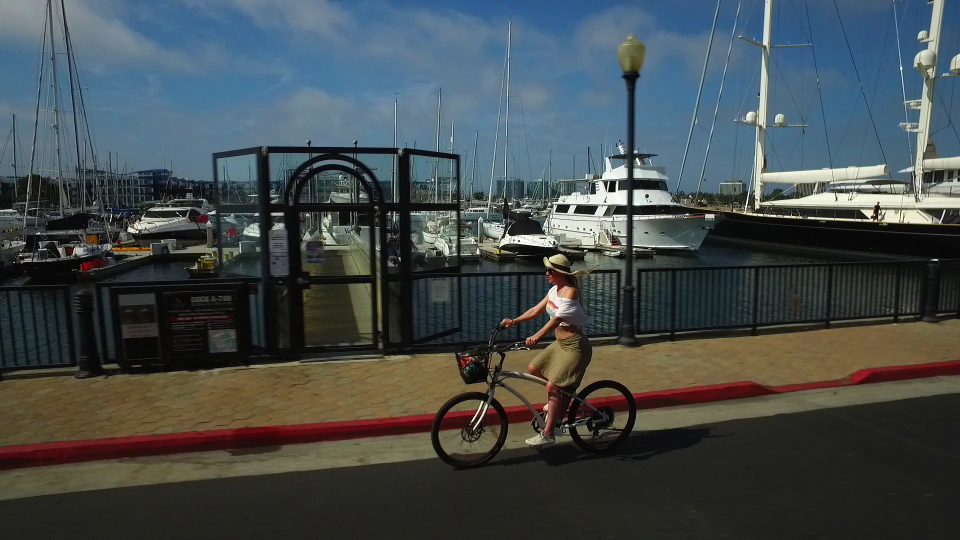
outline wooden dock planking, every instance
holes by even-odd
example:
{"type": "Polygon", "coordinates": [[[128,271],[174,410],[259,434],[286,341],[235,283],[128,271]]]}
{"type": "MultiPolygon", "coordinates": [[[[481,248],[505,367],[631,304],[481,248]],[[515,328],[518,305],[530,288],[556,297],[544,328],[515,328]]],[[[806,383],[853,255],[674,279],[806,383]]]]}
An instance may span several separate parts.
{"type": "Polygon", "coordinates": [[[499,249],[496,245],[491,245],[481,245],[479,249],[481,257],[490,260],[500,262],[510,262],[516,260],[516,254],[511,252],[499,249]]]}

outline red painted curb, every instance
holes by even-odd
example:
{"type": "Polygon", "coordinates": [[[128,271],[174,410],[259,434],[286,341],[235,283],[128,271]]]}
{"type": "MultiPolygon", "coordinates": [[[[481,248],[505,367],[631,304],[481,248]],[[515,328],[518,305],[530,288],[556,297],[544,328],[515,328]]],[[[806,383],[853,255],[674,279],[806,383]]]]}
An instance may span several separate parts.
{"type": "MultiPolygon", "coordinates": [[[[281,426],[274,426],[74,441],[0,447],[0,470],[108,459],[303,443],[427,432],[431,427],[434,414],[376,419],[281,426]]],[[[960,374],[960,360],[925,364],[863,369],[843,379],[781,386],[767,386],[748,381],[634,394],[639,410],[753,397],[806,390],[960,374]]],[[[511,424],[530,421],[530,411],[523,405],[504,408],[511,424]]],[[[616,407],[626,400],[610,398],[609,405],[616,407]]]]}

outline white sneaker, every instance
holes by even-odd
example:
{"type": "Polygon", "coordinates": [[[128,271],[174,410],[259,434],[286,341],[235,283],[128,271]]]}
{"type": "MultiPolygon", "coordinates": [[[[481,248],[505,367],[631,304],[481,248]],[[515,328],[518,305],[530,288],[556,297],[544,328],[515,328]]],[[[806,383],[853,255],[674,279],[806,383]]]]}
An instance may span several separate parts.
{"type": "Polygon", "coordinates": [[[525,441],[527,445],[534,447],[541,447],[553,444],[556,442],[556,438],[553,436],[546,436],[539,432],[536,436],[530,438],[525,441]]]}

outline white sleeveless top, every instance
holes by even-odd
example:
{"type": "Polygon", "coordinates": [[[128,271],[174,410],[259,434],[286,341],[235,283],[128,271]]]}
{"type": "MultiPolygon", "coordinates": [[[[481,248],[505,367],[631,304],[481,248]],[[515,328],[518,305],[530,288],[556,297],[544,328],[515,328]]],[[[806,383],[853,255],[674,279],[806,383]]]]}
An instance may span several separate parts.
{"type": "Polygon", "coordinates": [[[591,320],[579,300],[576,300],[564,298],[559,295],[557,286],[553,286],[548,293],[548,299],[546,307],[546,312],[550,318],[559,317],[562,321],[559,326],[575,326],[583,328],[589,325],[591,320]]]}

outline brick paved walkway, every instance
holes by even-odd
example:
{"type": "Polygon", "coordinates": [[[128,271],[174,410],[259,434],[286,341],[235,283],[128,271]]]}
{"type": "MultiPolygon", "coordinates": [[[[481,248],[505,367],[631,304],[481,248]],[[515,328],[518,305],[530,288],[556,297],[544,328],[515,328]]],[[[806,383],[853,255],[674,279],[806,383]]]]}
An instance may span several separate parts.
{"type": "MultiPolygon", "coordinates": [[[[137,435],[376,418],[433,413],[450,397],[466,390],[455,370],[450,353],[365,361],[294,364],[141,375],[121,375],[82,380],[65,377],[0,381],[0,446],[137,435]]],[[[612,345],[598,346],[583,384],[606,378],[622,381],[633,393],[739,381],[776,385],[839,379],[861,368],[924,363],[960,359],[960,320],[947,320],[938,324],[914,323],[840,328],[781,334],[650,343],[634,350],[612,345]]],[[[507,368],[522,370],[536,352],[516,352],[507,357],[507,368]]],[[[520,382],[516,383],[533,402],[544,402],[543,388],[520,382]]],[[[507,406],[520,403],[506,391],[497,396],[507,406]]]]}

